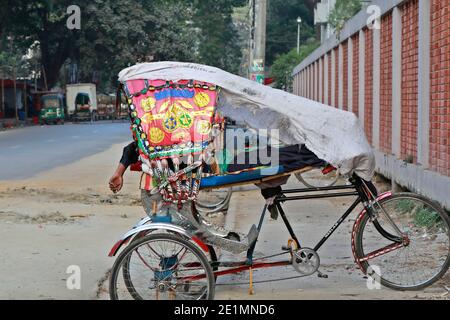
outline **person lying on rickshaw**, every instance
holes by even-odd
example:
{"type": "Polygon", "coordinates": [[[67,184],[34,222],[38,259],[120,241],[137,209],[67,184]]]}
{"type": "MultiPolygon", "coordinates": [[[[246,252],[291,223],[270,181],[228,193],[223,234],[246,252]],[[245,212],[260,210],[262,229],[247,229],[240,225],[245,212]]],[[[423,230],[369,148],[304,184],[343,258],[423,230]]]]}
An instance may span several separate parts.
{"type": "MultiPolygon", "coordinates": [[[[257,150],[246,152],[245,163],[240,165],[237,156],[228,164],[226,172],[233,173],[244,171],[256,167],[268,164],[263,164],[260,158],[260,154],[270,155],[274,152],[278,152],[278,157],[279,165],[283,167],[283,172],[288,172],[303,168],[307,166],[323,166],[327,163],[320,159],[303,145],[296,145],[274,148],[267,147],[262,153],[257,150]],[[250,159],[257,159],[255,163],[250,163],[250,159]]],[[[139,166],[139,153],[136,141],[123,148],[123,152],[118,167],[110,179],[109,184],[110,189],[115,193],[119,192],[123,185],[123,176],[128,167],[139,166]]],[[[273,219],[277,218],[278,214],[276,206],[272,205],[272,200],[283,193],[281,186],[287,182],[289,175],[285,175],[275,179],[257,184],[260,189],[262,195],[268,204],[268,208],[273,219]]],[[[161,202],[162,198],[160,194],[151,192],[155,186],[152,183],[152,177],[143,171],[140,182],[141,198],[144,209],[147,215],[151,216],[155,209],[155,202],[161,202]]],[[[220,227],[212,225],[208,225],[208,229],[213,233],[217,235],[226,236],[228,231],[220,227]]],[[[173,171],[173,165],[170,159],[168,159],[169,166],[173,171]]],[[[179,169],[182,169],[187,165],[181,164],[179,169]]]]}

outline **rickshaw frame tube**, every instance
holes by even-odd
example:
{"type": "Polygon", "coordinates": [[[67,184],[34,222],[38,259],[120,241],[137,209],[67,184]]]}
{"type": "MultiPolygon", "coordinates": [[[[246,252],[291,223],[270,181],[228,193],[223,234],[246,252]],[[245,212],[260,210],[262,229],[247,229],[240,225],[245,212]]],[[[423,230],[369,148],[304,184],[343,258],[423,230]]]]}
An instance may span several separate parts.
{"type": "MultiPolygon", "coordinates": [[[[127,243],[131,240],[136,236],[142,232],[160,230],[164,230],[174,232],[179,234],[189,239],[191,239],[196,243],[206,252],[209,251],[204,249],[209,247],[197,238],[193,239],[193,236],[184,229],[180,227],[173,224],[165,223],[147,223],[149,224],[144,224],[140,226],[137,226],[130,230],[121,237],[121,239],[116,242],[107,256],[111,257],[115,256],[122,246],[127,243]]],[[[141,224],[143,220],[149,222],[145,218],[140,221],[141,224]]]]}

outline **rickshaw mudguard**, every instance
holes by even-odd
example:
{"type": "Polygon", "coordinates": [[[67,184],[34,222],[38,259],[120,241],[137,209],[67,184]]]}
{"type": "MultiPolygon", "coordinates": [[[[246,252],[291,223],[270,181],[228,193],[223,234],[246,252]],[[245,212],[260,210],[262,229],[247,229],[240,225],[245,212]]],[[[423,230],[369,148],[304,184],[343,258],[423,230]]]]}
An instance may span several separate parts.
{"type": "Polygon", "coordinates": [[[165,223],[147,223],[151,221],[148,217],[138,222],[138,224],[122,236],[120,240],[117,241],[111,249],[108,255],[110,257],[115,256],[122,246],[127,243],[133,238],[140,233],[149,231],[162,230],[174,232],[179,234],[192,240],[201,248],[206,252],[208,252],[208,246],[204,243],[198,238],[190,234],[184,229],[180,227],[173,224],[165,223]]]}
{"type": "MultiPolygon", "coordinates": [[[[365,207],[358,215],[356,219],[352,229],[351,244],[352,251],[354,258],[355,262],[363,273],[365,273],[364,269],[356,254],[356,234],[358,230],[363,217],[367,214],[365,207]]],[[[392,191],[388,191],[379,195],[376,199],[376,201],[380,201],[388,197],[392,196],[392,191]]]]}

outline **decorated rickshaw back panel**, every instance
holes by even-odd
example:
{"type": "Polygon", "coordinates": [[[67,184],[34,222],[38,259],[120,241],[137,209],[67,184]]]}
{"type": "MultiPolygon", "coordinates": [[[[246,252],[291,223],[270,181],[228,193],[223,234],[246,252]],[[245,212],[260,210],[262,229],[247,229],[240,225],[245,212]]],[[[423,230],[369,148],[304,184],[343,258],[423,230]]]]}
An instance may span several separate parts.
{"type": "Polygon", "coordinates": [[[177,82],[170,82],[162,80],[128,80],[123,87],[128,98],[133,132],[138,143],[141,153],[153,159],[200,152],[207,146],[215,114],[218,87],[212,84],[190,80],[185,80],[177,82]]]}

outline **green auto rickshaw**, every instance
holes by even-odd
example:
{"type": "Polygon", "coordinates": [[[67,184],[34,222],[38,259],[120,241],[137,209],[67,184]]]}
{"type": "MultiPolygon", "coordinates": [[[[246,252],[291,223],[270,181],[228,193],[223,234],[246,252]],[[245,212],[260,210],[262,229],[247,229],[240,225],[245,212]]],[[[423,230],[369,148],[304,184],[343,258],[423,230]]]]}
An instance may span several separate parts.
{"type": "Polygon", "coordinates": [[[42,107],[39,116],[39,120],[40,124],[51,124],[49,123],[58,124],[64,124],[65,114],[65,102],[64,95],[57,93],[53,94],[46,94],[41,97],[41,103],[42,107]]]}

